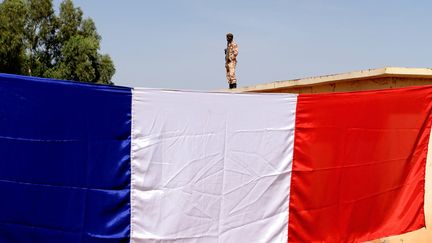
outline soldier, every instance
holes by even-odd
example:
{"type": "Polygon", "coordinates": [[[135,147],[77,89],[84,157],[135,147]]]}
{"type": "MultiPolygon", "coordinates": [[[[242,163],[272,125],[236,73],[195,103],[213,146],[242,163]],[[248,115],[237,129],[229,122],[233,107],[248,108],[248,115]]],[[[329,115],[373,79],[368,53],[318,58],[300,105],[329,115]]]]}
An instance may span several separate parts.
{"type": "Polygon", "coordinates": [[[234,42],[233,38],[234,38],[232,33],[227,33],[226,35],[227,43],[227,47],[225,50],[225,61],[226,75],[230,89],[236,88],[236,83],[237,81],[235,75],[235,70],[237,61],[238,49],[238,45],[234,42]]]}

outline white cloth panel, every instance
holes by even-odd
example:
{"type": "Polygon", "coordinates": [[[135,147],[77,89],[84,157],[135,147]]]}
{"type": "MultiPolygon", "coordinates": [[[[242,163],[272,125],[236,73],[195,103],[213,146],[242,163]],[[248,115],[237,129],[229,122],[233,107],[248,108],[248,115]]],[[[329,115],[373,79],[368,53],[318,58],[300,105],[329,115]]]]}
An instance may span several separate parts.
{"type": "Polygon", "coordinates": [[[290,189],[297,95],[289,94],[241,94],[170,91],[147,89],[134,89],[133,93],[132,112],[132,143],[131,220],[131,242],[287,242],[289,193],[290,189]]]}

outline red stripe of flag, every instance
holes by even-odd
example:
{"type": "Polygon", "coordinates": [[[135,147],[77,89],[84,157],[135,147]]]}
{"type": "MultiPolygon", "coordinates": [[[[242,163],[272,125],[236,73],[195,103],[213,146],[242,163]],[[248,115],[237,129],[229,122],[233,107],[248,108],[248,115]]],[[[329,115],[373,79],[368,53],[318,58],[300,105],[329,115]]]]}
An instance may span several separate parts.
{"type": "Polygon", "coordinates": [[[391,90],[311,95],[302,95],[298,97],[292,179],[289,211],[288,242],[359,242],[411,231],[424,227],[424,192],[425,166],[431,122],[430,118],[432,95],[432,86],[391,90]]]}

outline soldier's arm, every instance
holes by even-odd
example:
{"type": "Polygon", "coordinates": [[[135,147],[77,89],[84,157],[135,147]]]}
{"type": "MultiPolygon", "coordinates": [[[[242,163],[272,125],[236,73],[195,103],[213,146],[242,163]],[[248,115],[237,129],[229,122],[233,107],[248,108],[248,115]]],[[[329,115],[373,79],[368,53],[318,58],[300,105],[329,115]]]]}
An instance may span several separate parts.
{"type": "Polygon", "coordinates": [[[233,53],[236,58],[238,54],[238,46],[239,45],[235,44],[233,46],[233,53]]]}

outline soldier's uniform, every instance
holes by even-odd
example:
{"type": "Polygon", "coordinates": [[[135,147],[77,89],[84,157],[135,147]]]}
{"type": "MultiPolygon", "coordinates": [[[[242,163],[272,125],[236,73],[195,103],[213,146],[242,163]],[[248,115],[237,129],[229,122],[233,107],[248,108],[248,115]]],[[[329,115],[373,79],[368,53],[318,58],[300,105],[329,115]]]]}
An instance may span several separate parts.
{"type": "Polygon", "coordinates": [[[226,76],[229,84],[232,85],[232,84],[236,84],[235,70],[237,62],[238,49],[238,45],[233,41],[229,43],[225,52],[225,58],[226,76]]]}

